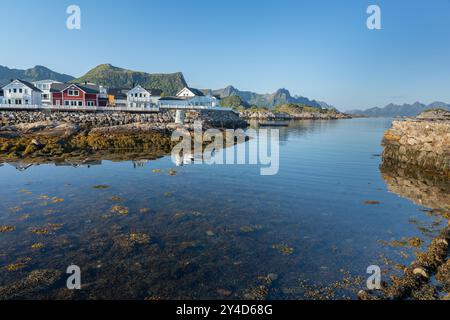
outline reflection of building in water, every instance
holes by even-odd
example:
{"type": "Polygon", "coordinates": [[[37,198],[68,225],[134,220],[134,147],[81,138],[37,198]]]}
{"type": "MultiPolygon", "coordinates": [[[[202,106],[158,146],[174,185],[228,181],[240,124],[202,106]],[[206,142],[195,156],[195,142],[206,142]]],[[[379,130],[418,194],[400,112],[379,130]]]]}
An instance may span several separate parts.
{"type": "Polygon", "coordinates": [[[20,171],[24,171],[33,165],[33,164],[17,163],[10,163],[8,164],[14,167],[18,170],[20,171]]]}
{"type": "Polygon", "coordinates": [[[134,160],[132,161],[133,163],[133,167],[136,168],[144,167],[149,161],[150,160],[134,160]]]}
{"type": "MultiPolygon", "coordinates": [[[[175,162],[176,166],[180,166],[193,164],[195,160],[196,159],[199,159],[197,156],[197,158],[194,155],[194,154],[187,153],[182,155],[178,154],[175,155],[175,162]]],[[[200,154],[200,160],[201,158],[202,159],[201,155],[200,154]]]]}
{"type": "Polygon", "coordinates": [[[71,161],[67,161],[67,160],[64,162],[57,162],[56,161],[55,166],[69,166],[77,168],[77,167],[86,166],[90,167],[92,165],[102,165],[102,161],[100,160],[89,160],[71,161]]]}
{"type": "Polygon", "coordinates": [[[380,168],[383,178],[387,185],[389,190],[390,191],[402,197],[409,199],[418,205],[434,209],[439,209],[450,210],[450,181],[444,175],[434,175],[414,167],[403,164],[402,165],[389,163],[388,161],[384,161],[380,168]]]}

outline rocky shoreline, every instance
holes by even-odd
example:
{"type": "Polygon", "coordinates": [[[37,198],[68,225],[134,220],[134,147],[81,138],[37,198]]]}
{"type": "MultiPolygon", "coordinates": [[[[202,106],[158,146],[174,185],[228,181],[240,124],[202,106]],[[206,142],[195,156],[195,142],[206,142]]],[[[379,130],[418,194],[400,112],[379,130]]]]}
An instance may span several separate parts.
{"type": "Polygon", "coordinates": [[[385,132],[383,142],[384,149],[383,158],[391,162],[406,163],[423,169],[450,177],[450,112],[442,110],[431,110],[423,113],[416,118],[394,121],[391,129],[385,132]]]}
{"type": "Polygon", "coordinates": [[[350,119],[353,117],[350,115],[334,111],[320,112],[310,112],[292,113],[276,112],[268,110],[244,110],[239,112],[239,116],[243,119],[250,120],[278,120],[282,121],[293,120],[325,120],[346,119],[350,119]]]}
{"type": "MultiPolygon", "coordinates": [[[[163,111],[156,113],[135,113],[113,112],[90,113],[82,112],[21,111],[0,111],[0,131],[7,131],[14,127],[22,125],[38,123],[63,123],[76,125],[83,129],[89,129],[97,127],[108,127],[138,124],[147,124],[151,125],[156,129],[167,129],[172,130],[179,125],[174,125],[175,115],[175,111],[163,111]]],[[[201,121],[204,128],[245,128],[248,123],[244,120],[239,118],[238,114],[233,112],[204,110],[205,111],[190,111],[186,112],[185,127],[190,129],[195,121],[201,121]]]]}
{"type": "Polygon", "coordinates": [[[249,125],[234,112],[212,111],[195,111],[187,112],[184,125],[174,123],[175,113],[170,111],[150,114],[116,113],[49,112],[39,112],[17,111],[15,112],[0,112],[0,162],[25,161],[32,163],[37,162],[65,162],[69,159],[78,162],[88,159],[96,159],[107,150],[109,158],[119,158],[124,154],[153,157],[157,157],[169,153],[174,144],[171,140],[171,133],[177,129],[182,128],[192,131],[194,127],[194,121],[201,121],[203,131],[210,128],[227,129],[245,128],[249,125]]]}

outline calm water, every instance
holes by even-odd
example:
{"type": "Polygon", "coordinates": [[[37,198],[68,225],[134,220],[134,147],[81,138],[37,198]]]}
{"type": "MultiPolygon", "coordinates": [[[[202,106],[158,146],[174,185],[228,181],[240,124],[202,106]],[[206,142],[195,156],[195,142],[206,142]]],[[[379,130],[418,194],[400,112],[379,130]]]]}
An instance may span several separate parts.
{"type": "MultiPolygon", "coordinates": [[[[382,263],[383,257],[406,264],[412,258],[380,242],[423,235],[417,226],[436,222],[435,218],[428,216],[412,201],[390,191],[380,172],[382,134],[392,123],[386,119],[355,119],[334,121],[299,121],[281,129],[280,170],[277,176],[260,176],[258,166],[219,166],[195,165],[176,167],[177,175],[171,176],[167,171],[175,166],[168,157],[135,166],[132,161],[116,162],[105,161],[100,165],[75,167],[47,165],[32,166],[22,172],[7,164],[0,167],[0,225],[16,226],[15,232],[0,233],[0,285],[27,298],[153,298],[157,299],[182,298],[268,298],[285,299],[316,298],[311,291],[326,292],[326,288],[350,275],[366,277],[366,269],[369,265],[382,263]],[[32,270],[51,269],[61,273],[59,280],[46,286],[30,288],[19,294],[13,285],[26,278],[32,270]],[[81,267],[83,289],[77,292],[65,290],[65,270],[71,263],[81,267]],[[380,201],[378,205],[365,204],[366,200],[380,201]],[[106,189],[92,188],[97,185],[105,185],[106,189]]],[[[352,291],[344,291],[332,298],[354,297],[352,291]]]]}

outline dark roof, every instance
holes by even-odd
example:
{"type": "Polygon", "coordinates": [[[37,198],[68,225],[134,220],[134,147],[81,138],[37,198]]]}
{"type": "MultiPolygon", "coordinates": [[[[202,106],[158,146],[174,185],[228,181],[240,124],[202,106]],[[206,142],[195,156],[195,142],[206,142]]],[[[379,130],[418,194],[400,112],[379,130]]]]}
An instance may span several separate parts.
{"type": "Polygon", "coordinates": [[[51,86],[50,92],[59,92],[63,91],[73,85],[74,85],[83,91],[87,93],[99,94],[100,90],[100,89],[98,85],[88,84],[82,84],[62,83],[53,83],[51,86]]]}
{"type": "Polygon", "coordinates": [[[116,98],[126,98],[127,96],[127,94],[130,89],[120,88],[113,88],[108,90],[108,95],[112,95],[116,98]]]}
{"type": "Polygon", "coordinates": [[[189,90],[197,96],[204,96],[205,94],[200,90],[195,88],[187,87],[189,90]]]}
{"type": "Polygon", "coordinates": [[[147,88],[143,88],[146,90],[153,96],[161,96],[161,95],[163,91],[159,89],[147,88]]]}
{"type": "Polygon", "coordinates": [[[30,82],[18,79],[17,79],[10,81],[12,82],[17,80],[18,81],[25,85],[34,91],[41,92],[42,92],[41,90],[36,87],[31,83],[30,82]]]}

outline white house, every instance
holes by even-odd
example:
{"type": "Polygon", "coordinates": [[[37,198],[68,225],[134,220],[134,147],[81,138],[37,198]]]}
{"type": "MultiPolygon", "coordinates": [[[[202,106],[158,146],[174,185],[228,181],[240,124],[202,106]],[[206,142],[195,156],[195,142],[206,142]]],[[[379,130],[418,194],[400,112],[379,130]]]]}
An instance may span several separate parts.
{"type": "Polygon", "coordinates": [[[202,96],[206,95],[200,90],[194,88],[186,87],[184,88],[175,95],[178,97],[191,98],[197,96],[202,96]]]}
{"type": "Polygon", "coordinates": [[[145,108],[156,107],[160,98],[161,98],[162,91],[158,89],[154,89],[144,88],[138,84],[137,86],[127,92],[127,107],[132,108],[145,108]]]}
{"type": "Polygon", "coordinates": [[[16,79],[7,85],[2,88],[4,95],[3,101],[5,104],[18,105],[42,105],[42,91],[34,86],[33,84],[26,81],[16,79]]]}
{"type": "Polygon", "coordinates": [[[219,99],[213,96],[210,90],[206,90],[206,95],[202,90],[186,87],[179,91],[175,97],[166,97],[159,99],[159,105],[163,107],[183,108],[198,107],[219,107],[219,99]]]}
{"type": "Polygon", "coordinates": [[[39,80],[41,81],[37,81],[33,82],[33,85],[42,91],[42,103],[45,105],[49,105],[52,103],[51,99],[51,95],[50,88],[51,90],[51,85],[55,83],[62,83],[57,81],[51,80],[39,80]]]}

